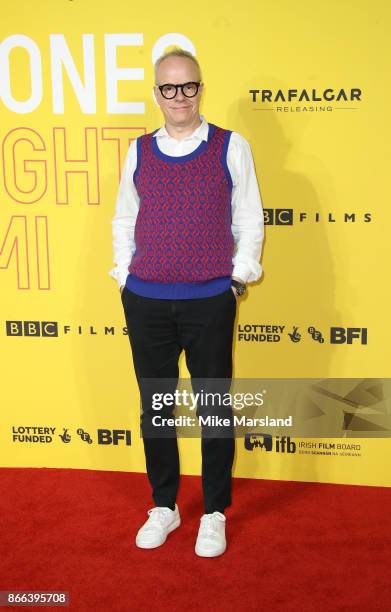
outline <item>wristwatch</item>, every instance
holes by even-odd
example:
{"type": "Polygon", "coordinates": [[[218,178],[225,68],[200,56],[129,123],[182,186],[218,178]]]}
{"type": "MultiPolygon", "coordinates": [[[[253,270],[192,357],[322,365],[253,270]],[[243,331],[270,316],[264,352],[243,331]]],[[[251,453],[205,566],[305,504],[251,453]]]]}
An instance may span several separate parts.
{"type": "Polygon", "coordinates": [[[245,284],[233,279],[231,279],[231,286],[232,284],[235,288],[238,296],[240,296],[244,294],[246,290],[246,284],[245,284]]]}

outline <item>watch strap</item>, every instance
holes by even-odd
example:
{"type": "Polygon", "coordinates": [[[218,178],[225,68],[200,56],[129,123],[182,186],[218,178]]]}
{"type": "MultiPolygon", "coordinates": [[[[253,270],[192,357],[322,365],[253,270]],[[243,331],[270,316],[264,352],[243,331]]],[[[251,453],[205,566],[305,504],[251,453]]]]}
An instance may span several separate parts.
{"type": "Polygon", "coordinates": [[[231,285],[232,285],[238,290],[238,294],[241,295],[246,291],[246,284],[244,283],[242,283],[234,279],[231,279],[231,285]]]}

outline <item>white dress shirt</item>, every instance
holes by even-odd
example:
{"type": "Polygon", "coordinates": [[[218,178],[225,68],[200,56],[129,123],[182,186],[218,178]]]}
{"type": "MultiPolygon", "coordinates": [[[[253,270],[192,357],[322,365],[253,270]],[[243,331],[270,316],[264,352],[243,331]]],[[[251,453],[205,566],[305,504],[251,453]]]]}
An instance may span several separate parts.
{"type": "MultiPolygon", "coordinates": [[[[236,132],[231,133],[227,154],[227,162],[233,184],[231,203],[232,211],[232,231],[236,248],[232,261],[234,265],[232,276],[250,282],[258,280],[262,274],[260,259],[264,234],[264,224],[263,209],[250,146],[246,139],[236,132]]],[[[113,252],[115,267],[109,271],[109,275],[116,279],[119,287],[125,285],[129,266],[135,250],[134,230],[139,207],[139,197],[133,181],[133,176],[137,163],[137,148],[135,139],[129,147],[124,164],[117,197],[115,213],[112,222],[113,252]]],[[[200,115],[201,125],[190,135],[180,140],[170,137],[164,125],[155,134],[159,149],[164,153],[171,156],[182,156],[190,153],[198,147],[201,141],[208,139],[208,125],[204,116],[200,115]]]]}

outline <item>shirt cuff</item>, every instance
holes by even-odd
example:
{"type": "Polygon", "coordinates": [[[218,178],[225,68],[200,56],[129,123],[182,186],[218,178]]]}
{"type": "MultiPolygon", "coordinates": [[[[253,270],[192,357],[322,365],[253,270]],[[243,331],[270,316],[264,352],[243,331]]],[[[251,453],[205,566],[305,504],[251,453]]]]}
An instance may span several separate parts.
{"type": "Polygon", "coordinates": [[[232,277],[236,277],[241,279],[246,283],[248,282],[248,278],[250,274],[250,269],[245,264],[241,263],[237,263],[236,265],[235,263],[232,273],[232,277]]]}
{"type": "Polygon", "coordinates": [[[119,288],[124,285],[126,284],[127,277],[129,273],[127,267],[125,270],[121,270],[120,271],[118,267],[116,267],[109,271],[109,275],[116,280],[119,288]]]}

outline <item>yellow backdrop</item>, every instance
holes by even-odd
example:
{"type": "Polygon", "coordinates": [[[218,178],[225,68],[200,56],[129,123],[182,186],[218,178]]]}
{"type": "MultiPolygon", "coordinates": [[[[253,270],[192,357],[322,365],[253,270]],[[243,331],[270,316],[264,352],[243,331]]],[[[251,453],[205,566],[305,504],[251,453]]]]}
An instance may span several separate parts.
{"type": "MultiPolygon", "coordinates": [[[[205,89],[201,111],[209,121],[242,134],[252,146],[266,218],[262,280],[252,285],[238,309],[234,375],[238,378],[361,378],[365,380],[389,376],[390,328],[388,324],[390,293],[388,278],[390,210],[388,184],[383,180],[390,161],[386,108],[390,97],[388,29],[390,10],[387,0],[325,3],[302,2],[226,1],[169,4],[147,3],[41,0],[38,4],[19,0],[2,0],[0,51],[1,173],[0,265],[2,284],[2,407],[0,419],[0,449],[2,466],[44,466],[137,471],[146,470],[139,430],[139,400],[118,286],[109,275],[112,264],[111,223],[122,164],[131,140],[162,125],[162,116],[151,95],[154,60],[174,43],[195,52],[202,66],[205,89]]],[[[316,439],[313,453],[300,452],[299,438],[294,452],[245,447],[243,438],[237,441],[235,476],[391,486],[390,439],[348,438],[357,452],[322,454],[316,439]]],[[[180,439],[182,473],[200,473],[200,440],[180,439]]],[[[189,376],[182,355],[179,373],[189,376]]]]}

